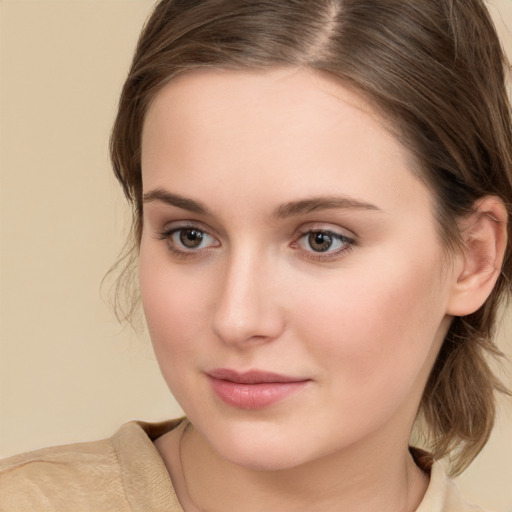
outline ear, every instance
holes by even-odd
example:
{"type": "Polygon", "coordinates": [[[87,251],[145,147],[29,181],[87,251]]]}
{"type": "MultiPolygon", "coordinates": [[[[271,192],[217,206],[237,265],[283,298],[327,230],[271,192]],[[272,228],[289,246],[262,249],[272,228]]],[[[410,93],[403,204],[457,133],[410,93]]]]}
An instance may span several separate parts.
{"type": "Polygon", "coordinates": [[[461,233],[463,246],[460,252],[456,257],[455,266],[456,277],[448,303],[447,314],[454,316],[464,316],[472,313],[479,309],[490,295],[500,273],[507,244],[507,228],[508,214],[503,202],[497,196],[487,196],[475,203],[473,212],[461,222],[461,233]]]}

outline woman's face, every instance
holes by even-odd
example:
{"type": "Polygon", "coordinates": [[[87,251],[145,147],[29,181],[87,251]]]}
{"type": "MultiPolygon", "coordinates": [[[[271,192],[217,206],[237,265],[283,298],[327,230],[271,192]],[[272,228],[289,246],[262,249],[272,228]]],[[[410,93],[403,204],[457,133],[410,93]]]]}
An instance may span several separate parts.
{"type": "Polygon", "coordinates": [[[140,259],[140,280],[144,310],[156,355],[167,384],[196,428],[220,455],[234,463],[253,468],[284,468],[361,447],[383,450],[399,442],[406,443],[427,377],[448,327],[447,306],[454,277],[438,237],[430,192],[412,173],[408,152],[390,135],[373,109],[358,95],[318,74],[298,69],[281,69],[263,73],[244,71],[197,71],[170,82],[157,96],[147,112],[142,145],[143,188],[145,196],[140,259]]]}

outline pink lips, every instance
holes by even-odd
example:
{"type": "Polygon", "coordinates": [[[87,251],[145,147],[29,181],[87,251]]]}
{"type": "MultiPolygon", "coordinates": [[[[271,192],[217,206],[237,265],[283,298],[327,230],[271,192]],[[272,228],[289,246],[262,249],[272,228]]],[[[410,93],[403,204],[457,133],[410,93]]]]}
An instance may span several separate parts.
{"type": "Polygon", "coordinates": [[[215,369],[207,373],[210,383],[215,394],[224,402],[234,407],[248,410],[264,408],[273,404],[297,392],[308,383],[310,379],[303,379],[255,370],[241,373],[228,369],[215,369]]]}

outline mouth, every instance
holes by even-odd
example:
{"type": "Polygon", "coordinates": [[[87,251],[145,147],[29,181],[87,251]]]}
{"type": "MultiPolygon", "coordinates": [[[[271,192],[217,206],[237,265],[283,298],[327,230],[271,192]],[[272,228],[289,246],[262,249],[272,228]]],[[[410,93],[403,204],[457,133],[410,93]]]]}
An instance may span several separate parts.
{"type": "Polygon", "coordinates": [[[261,409],[273,405],[298,392],[306,386],[310,379],[283,375],[271,372],[256,370],[241,373],[230,369],[215,369],[207,373],[211,387],[216,396],[226,404],[236,408],[248,410],[261,409]]]}

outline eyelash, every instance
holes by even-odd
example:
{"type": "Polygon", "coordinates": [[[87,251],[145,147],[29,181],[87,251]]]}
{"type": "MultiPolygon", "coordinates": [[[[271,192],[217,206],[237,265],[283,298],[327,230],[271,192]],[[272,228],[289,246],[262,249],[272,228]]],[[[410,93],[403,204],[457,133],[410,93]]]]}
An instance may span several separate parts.
{"type": "Polygon", "coordinates": [[[310,236],[319,234],[330,238],[343,244],[343,247],[333,251],[329,251],[330,247],[324,251],[304,250],[308,258],[315,261],[324,262],[330,261],[338,258],[352,250],[356,244],[356,240],[346,235],[328,229],[314,228],[299,229],[299,235],[291,246],[293,247],[297,247],[301,240],[305,240],[310,236]]]}
{"type": "Polygon", "coordinates": [[[158,239],[166,242],[167,248],[171,253],[179,258],[185,259],[186,258],[199,256],[199,251],[202,249],[185,249],[187,248],[180,249],[173,240],[173,235],[174,235],[187,230],[191,231],[195,231],[208,236],[214,239],[207,231],[195,225],[185,225],[183,226],[175,227],[158,233],[158,239]]]}
{"type": "MultiPolygon", "coordinates": [[[[343,247],[334,251],[329,251],[330,247],[323,251],[318,251],[303,249],[302,253],[306,254],[306,258],[315,261],[324,262],[336,259],[352,250],[357,243],[355,239],[328,229],[311,229],[300,229],[294,240],[290,246],[293,248],[298,248],[301,241],[313,235],[320,234],[333,240],[342,243],[343,247]]],[[[173,236],[187,230],[194,231],[210,237],[215,240],[216,239],[205,230],[195,225],[185,225],[158,232],[158,240],[165,241],[168,249],[171,253],[179,258],[185,259],[191,257],[197,257],[201,255],[201,252],[209,248],[197,249],[193,249],[179,248],[175,241],[173,240],[173,236]]],[[[212,247],[217,247],[221,244],[218,243],[212,247]]]]}

